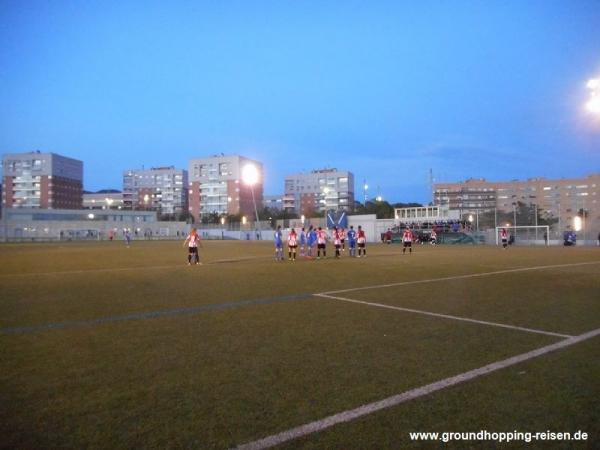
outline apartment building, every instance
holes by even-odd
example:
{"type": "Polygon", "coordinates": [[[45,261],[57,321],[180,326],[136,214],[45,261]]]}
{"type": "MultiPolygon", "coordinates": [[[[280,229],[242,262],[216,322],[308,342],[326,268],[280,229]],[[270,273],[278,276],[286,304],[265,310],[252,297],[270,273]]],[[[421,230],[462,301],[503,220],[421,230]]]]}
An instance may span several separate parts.
{"type": "Polygon", "coordinates": [[[186,212],[188,208],[188,197],[187,193],[188,175],[187,171],[183,169],[177,169],[173,166],[166,166],[147,169],[126,170],[123,174],[123,208],[127,210],[153,210],[161,214],[176,214],[186,212]]]}
{"type": "Polygon", "coordinates": [[[491,182],[484,179],[469,179],[464,182],[452,183],[435,183],[434,188],[434,204],[465,212],[479,210],[497,210],[509,212],[520,202],[526,205],[535,205],[546,214],[552,217],[557,218],[564,224],[571,223],[575,216],[584,210],[588,223],[589,229],[600,231],[600,172],[585,177],[575,178],[548,179],[543,177],[509,181],[491,182]]]}
{"type": "Polygon", "coordinates": [[[226,215],[245,215],[250,218],[255,216],[255,205],[258,209],[263,203],[263,187],[264,173],[262,163],[237,155],[216,155],[208,157],[193,159],[189,161],[189,211],[197,221],[211,214],[226,215]],[[252,166],[256,169],[258,182],[253,186],[245,184],[242,178],[242,172],[246,166],[252,166]]]}
{"type": "Polygon", "coordinates": [[[83,209],[93,209],[98,210],[115,209],[119,210],[123,209],[123,193],[119,191],[110,189],[93,192],[83,192],[83,209]]]}
{"type": "Polygon", "coordinates": [[[354,203],[354,175],[348,171],[341,171],[334,168],[326,168],[314,170],[307,173],[299,173],[286,176],[285,179],[283,204],[285,209],[300,215],[305,215],[310,217],[312,213],[332,210],[337,211],[353,211],[354,203]]]}
{"type": "Polygon", "coordinates": [[[52,153],[43,153],[39,151],[25,153],[5,154],[2,159],[3,169],[2,208],[69,209],[78,209],[82,207],[83,182],[83,165],[82,161],[52,153]]]}

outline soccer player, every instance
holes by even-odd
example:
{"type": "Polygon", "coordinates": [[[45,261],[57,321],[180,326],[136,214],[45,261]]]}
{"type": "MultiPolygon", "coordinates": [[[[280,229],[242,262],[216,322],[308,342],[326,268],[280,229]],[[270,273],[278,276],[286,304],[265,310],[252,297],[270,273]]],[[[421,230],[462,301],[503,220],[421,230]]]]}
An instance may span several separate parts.
{"type": "Polygon", "coordinates": [[[432,229],[430,237],[430,244],[432,245],[436,245],[437,243],[437,234],[435,230],[436,229],[432,229]]]}
{"type": "Polygon", "coordinates": [[[346,231],[343,227],[338,230],[338,231],[340,235],[340,240],[342,248],[342,252],[345,252],[345,243],[347,235],[346,231]]]}
{"type": "Polygon", "coordinates": [[[131,235],[128,229],[126,229],[124,234],[124,238],[126,246],[129,247],[131,242],[131,235]]]}
{"type": "Polygon", "coordinates": [[[320,259],[321,249],[323,253],[323,257],[326,258],[326,245],[328,236],[327,235],[326,231],[324,230],[320,227],[318,227],[318,229],[316,233],[317,239],[317,259],[320,259]]]}
{"type": "Polygon", "coordinates": [[[197,265],[202,263],[199,262],[198,246],[200,243],[200,237],[197,232],[196,228],[192,228],[189,235],[185,239],[183,245],[185,247],[187,243],[188,249],[188,265],[192,265],[192,263],[197,265]]]}
{"type": "Polygon", "coordinates": [[[307,234],[304,227],[301,230],[299,239],[300,241],[300,256],[303,257],[305,256],[305,248],[307,241],[307,234]]]}
{"type": "Polygon", "coordinates": [[[508,233],[506,229],[504,228],[502,228],[500,232],[500,235],[502,243],[503,248],[506,249],[508,246],[508,233]]]}
{"type": "Polygon", "coordinates": [[[277,261],[283,261],[283,237],[280,224],[278,226],[274,234],[275,252],[275,256],[277,261]]]}
{"type": "Polygon", "coordinates": [[[350,226],[350,228],[347,233],[348,242],[349,246],[349,256],[354,257],[356,257],[356,232],[353,227],[354,226],[350,226]]]}
{"type": "Polygon", "coordinates": [[[364,231],[360,225],[358,227],[357,233],[358,255],[359,259],[361,256],[361,252],[364,257],[366,257],[366,236],[364,231]]]}
{"type": "Polygon", "coordinates": [[[295,229],[292,228],[289,234],[288,235],[288,256],[289,260],[294,260],[294,262],[296,258],[297,240],[298,242],[297,236],[297,232],[296,234],[295,229]]]}
{"type": "Polygon", "coordinates": [[[314,247],[317,241],[317,232],[315,228],[311,225],[309,228],[308,239],[307,238],[308,244],[308,256],[310,257],[314,257],[314,247]]]}
{"type": "Polygon", "coordinates": [[[409,248],[409,253],[412,253],[412,248],[413,234],[410,228],[406,227],[405,231],[403,233],[403,238],[402,236],[403,244],[403,255],[407,249],[405,248],[409,248]]]}
{"type": "Polygon", "coordinates": [[[341,229],[340,231],[337,227],[333,227],[333,241],[335,249],[335,257],[339,259],[341,255],[340,251],[341,247],[341,229]]]}

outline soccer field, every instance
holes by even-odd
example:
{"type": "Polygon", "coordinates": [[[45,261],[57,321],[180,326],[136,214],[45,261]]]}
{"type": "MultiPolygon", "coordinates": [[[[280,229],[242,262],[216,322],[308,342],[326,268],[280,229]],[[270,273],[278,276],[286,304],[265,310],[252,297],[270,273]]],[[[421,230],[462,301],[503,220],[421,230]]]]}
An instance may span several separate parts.
{"type": "MultiPolygon", "coordinates": [[[[271,242],[205,241],[200,251],[202,266],[188,266],[182,242],[139,242],[128,248],[121,242],[0,245],[0,448],[216,448],[295,448],[326,449],[436,447],[447,444],[411,440],[410,432],[586,432],[590,437],[583,442],[534,441],[513,443],[514,448],[597,448],[600,442],[600,248],[502,248],[482,246],[417,246],[412,254],[402,255],[400,245],[369,245],[367,258],[332,257],[322,260],[275,261],[271,242]]],[[[498,448],[498,441],[452,442],[452,448],[498,448]]]]}

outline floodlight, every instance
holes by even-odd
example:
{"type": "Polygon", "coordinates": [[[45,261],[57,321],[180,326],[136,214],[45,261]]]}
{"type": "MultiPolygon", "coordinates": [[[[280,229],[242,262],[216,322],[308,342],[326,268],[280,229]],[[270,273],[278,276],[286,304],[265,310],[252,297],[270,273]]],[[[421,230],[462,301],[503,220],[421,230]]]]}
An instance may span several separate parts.
{"type": "Polygon", "coordinates": [[[246,184],[250,186],[254,185],[258,182],[259,178],[259,174],[258,170],[256,166],[252,164],[246,164],[242,169],[241,175],[242,177],[242,181],[246,184]]]}
{"type": "Polygon", "coordinates": [[[247,220],[246,216],[242,216],[242,224],[244,224],[244,226],[247,222],[247,220]]]}
{"type": "Polygon", "coordinates": [[[379,195],[379,196],[376,197],[376,201],[381,202],[383,199],[383,197],[379,195]]]}
{"type": "Polygon", "coordinates": [[[573,226],[575,230],[576,231],[580,231],[582,228],[582,218],[579,216],[575,216],[573,220],[573,226]]]}
{"type": "Polygon", "coordinates": [[[587,110],[592,113],[596,114],[600,114],[600,96],[594,96],[587,102],[586,106],[587,110]]]}
{"type": "Polygon", "coordinates": [[[221,217],[221,220],[220,218],[221,225],[224,225],[225,223],[225,217],[221,217]]]}
{"type": "Polygon", "coordinates": [[[87,217],[90,219],[94,219],[95,215],[93,213],[89,213],[87,217]]]}
{"type": "Polygon", "coordinates": [[[472,214],[468,216],[468,221],[472,223],[474,219],[472,214]]]}

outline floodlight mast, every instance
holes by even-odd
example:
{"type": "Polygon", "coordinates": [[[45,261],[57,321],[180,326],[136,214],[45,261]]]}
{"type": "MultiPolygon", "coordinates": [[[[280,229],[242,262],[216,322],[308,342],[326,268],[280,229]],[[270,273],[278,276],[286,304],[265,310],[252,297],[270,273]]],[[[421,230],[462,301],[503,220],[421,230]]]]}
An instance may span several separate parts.
{"type": "Polygon", "coordinates": [[[246,164],[242,169],[242,182],[250,187],[256,219],[258,236],[261,240],[262,236],[259,217],[257,208],[254,191],[254,186],[258,181],[259,177],[258,170],[255,165],[251,164],[246,164]]]}

